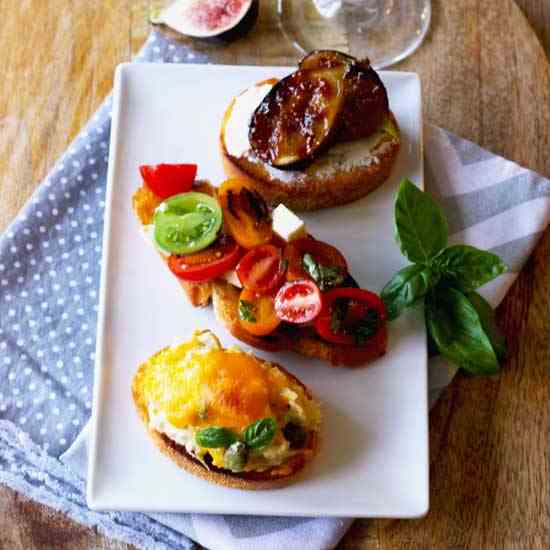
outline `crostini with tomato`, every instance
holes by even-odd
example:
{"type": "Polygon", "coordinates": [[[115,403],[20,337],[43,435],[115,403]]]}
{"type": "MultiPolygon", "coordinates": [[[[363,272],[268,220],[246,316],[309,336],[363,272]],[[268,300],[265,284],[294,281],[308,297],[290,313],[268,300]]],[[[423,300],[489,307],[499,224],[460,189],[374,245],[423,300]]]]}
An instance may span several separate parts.
{"type": "Polygon", "coordinates": [[[332,365],[357,366],[365,365],[385,353],[387,345],[386,312],[382,301],[375,293],[360,288],[349,273],[346,259],[338,249],[309,235],[301,219],[282,204],[271,210],[258,192],[242,179],[228,179],[217,189],[207,182],[195,180],[197,169],[195,165],[161,165],[140,167],[143,183],[133,196],[133,207],[146,237],[154,246],[183,287],[191,303],[197,307],[212,303],[216,317],[235,337],[255,347],[270,351],[292,350],[303,355],[329,361],[332,365]]]}

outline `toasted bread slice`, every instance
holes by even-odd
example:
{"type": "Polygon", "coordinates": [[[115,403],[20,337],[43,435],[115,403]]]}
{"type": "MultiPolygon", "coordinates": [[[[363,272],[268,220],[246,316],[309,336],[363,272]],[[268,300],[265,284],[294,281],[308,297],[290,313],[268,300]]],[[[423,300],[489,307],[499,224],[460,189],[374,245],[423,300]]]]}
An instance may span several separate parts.
{"type": "MultiPolygon", "coordinates": [[[[360,367],[373,361],[381,355],[368,348],[333,344],[327,342],[318,337],[315,331],[310,328],[281,326],[272,334],[262,337],[253,335],[246,331],[241,325],[238,318],[238,303],[240,290],[223,279],[218,279],[207,282],[189,282],[178,279],[190,303],[195,307],[205,307],[212,303],[217,321],[221,324],[236,338],[249,345],[262,350],[274,352],[281,351],[293,351],[304,356],[324,360],[335,366],[360,367]]],[[[147,225],[152,220],[152,214],[144,214],[141,205],[145,200],[138,195],[143,194],[147,197],[149,192],[144,185],[134,195],[133,205],[136,215],[143,225],[147,225]]],[[[204,180],[195,184],[194,189],[214,196],[217,189],[204,180]]],[[[166,263],[166,257],[159,253],[162,260],[166,263]]]]}
{"type": "MultiPolygon", "coordinates": [[[[318,337],[316,332],[310,328],[282,326],[267,336],[256,336],[246,331],[241,325],[238,318],[238,306],[240,290],[223,279],[218,279],[202,283],[194,283],[178,279],[190,303],[195,307],[205,307],[212,303],[217,321],[225,327],[234,337],[251,346],[267,351],[293,351],[302,355],[329,362],[333,366],[357,367],[364,366],[378,358],[381,354],[365,347],[332,344],[318,337]]],[[[158,198],[156,203],[151,199],[149,190],[143,185],[135,194],[133,200],[134,212],[143,225],[151,223],[154,210],[160,202],[158,198]],[[143,206],[148,205],[148,209],[143,206]]],[[[217,189],[205,181],[198,181],[192,189],[215,196],[217,189]]],[[[166,257],[159,253],[162,260],[166,263],[166,257]]]]}
{"type": "MultiPolygon", "coordinates": [[[[237,151],[232,149],[226,130],[234,113],[237,97],[228,106],[223,118],[220,135],[221,156],[227,176],[243,178],[261,194],[268,203],[275,205],[282,203],[294,210],[314,210],[349,203],[367,195],[378,187],[388,179],[400,148],[400,134],[395,116],[390,112],[382,126],[367,138],[335,144],[306,168],[301,170],[281,170],[273,167],[257,158],[251,149],[242,152],[242,137],[237,151]]],[[[239,107],[237,117],[232,123],[246,125],[244,113],[247,109],[239,107]]],[[[277,81],[273,79],[257,83],[255,87],[270,86],[277,81]]],[[[252,88],[240,95],[248,93],[252,88]]]]}
{"type": "MultiPolygon", "coordinates": [[[[290,457],[281,464],[262,471],[249,471],[237,473],[213,465],[204,463],[187,451],[185,447],[179,444],[165,434],[151,427],[144,390],[144,385],[143,381],[148,364],[165,350],[161,350],[148,361],[140,366],[132,382],[132,395],[139,417],[143,422],[152,440],[161,452],[173,461],[177,466],[190,473],[208,481],[232,488],[251,490],[259,490],[272,489],[287,485],[293,482],[298,474],[309,464],[317,453],[319,448],[319,436],[317,431],[310,432],[306,446],[301,452],[290,457]]],[[[278,364],[264,362],[279,370],[290,380],[299,385],[309,399],[313,399],[309,390],[301,381],[278,364]]]]}

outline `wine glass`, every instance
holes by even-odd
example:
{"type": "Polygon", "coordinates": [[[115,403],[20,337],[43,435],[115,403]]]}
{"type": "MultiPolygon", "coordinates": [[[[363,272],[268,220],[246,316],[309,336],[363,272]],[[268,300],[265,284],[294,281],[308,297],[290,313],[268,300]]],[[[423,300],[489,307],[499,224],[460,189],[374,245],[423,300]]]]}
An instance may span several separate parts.
{"type": "Polygon", "coordinates": [[[331,49],[345,51],[360,59],[367,58],[371,61],[372,66],[379,69],[397,63],[411,54],[420,46],[428,31],[431,17],[431,0],[277,0],[277,11],[281,29],[290,40],[301,55],[316,49],[331,49]]]}

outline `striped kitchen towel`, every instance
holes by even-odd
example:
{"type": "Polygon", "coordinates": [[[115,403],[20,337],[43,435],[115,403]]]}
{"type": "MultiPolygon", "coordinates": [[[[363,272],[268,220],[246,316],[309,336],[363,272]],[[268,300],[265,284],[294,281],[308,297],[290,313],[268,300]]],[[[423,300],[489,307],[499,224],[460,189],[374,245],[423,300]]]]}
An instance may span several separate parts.
{"type": "MultiPolygon", "coordinates": [[[[100,256],[110,119],[110,99],[108,99],[62,157],[0,240],[0,375],[4,382],[0,391],[0,481],[30,497],[63,512],[86,525],[94,525],[108,535],[144,548],[194,549],[195,541],[211,549],[278,549],[282,547],[309,549],[332,548],[350,526],[350,520],[336,519],[242,517],[183,514],[106,513],[89,511],[85,504],[86,425],[90,414],[100,256]],[[79,261],[66,262],[69,256],[79,261]]],[[[483,289],[483,293],[493,305],[500,303],[550,220],[550,181],[438,128],[425,126],[426,189],[440,201],[449,219],[451,240],[489,249],[501,256],[511,269],[483,289]]],[[[152,33],[137,60],[161,62],[208,62],[207,58],[157,33],[152,33]]],[[[430,400],[431,404],[454,376],[455,370],[436,357],[429,364],[430,400]]]]}

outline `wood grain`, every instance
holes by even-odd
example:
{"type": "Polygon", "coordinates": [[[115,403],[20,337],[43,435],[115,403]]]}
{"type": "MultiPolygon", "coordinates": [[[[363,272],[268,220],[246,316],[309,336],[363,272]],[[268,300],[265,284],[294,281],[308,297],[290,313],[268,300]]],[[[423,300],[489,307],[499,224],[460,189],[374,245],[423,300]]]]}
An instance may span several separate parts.
{"type": "MultiPolygon", "coordinates": [[[[340,545],[340,550],[526,548],[550,548],[550,407],[550,266],[550,234],[548,230],[500,309],[498,315],[512,343],[512,359],[498,378],[481,379],[459,376],[444,393],[430,417],[431,473],[431,511],[423,520],[357,520],[340,545]]],[[[0,45],[4,82],[0,92],[0,229],[5,227],[111,88],[114,65],[130,59],[146,38],[149,1],[109,0],[1,0],[0,17],[3,22],[0,45]]],[[[550,69],[537,35],[550,52],[550,6],[547,0],[517,0],[533,24],[532,28],[513,0],[433,0],[433,24],[424,47],[397,68],[420,72],[424,90],[426,119],[472,140],[550,177],[550,69]]],[[[0,549],[68,549],[81,548],[117,550],[130,547],[108,539],[4,488],[0,488],[0,549]]],[[[257,32],[226,48],[216,47],[210,51],[219,62],[285,64],[297,57],[276,26],[270,1],[264,1],[257,32]]]]}
{"type": "Polygon", "coordinates": [[[524,13],[537,34],[543,46],[548,57],[550,58],[550,2],[542,0],[516,0],[517,5],[521,8],[524,13]]]}

